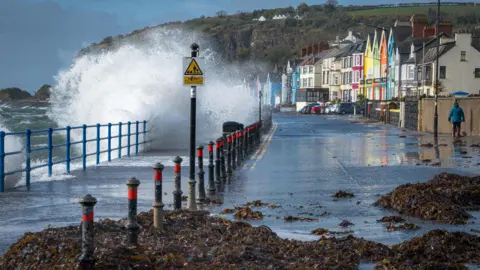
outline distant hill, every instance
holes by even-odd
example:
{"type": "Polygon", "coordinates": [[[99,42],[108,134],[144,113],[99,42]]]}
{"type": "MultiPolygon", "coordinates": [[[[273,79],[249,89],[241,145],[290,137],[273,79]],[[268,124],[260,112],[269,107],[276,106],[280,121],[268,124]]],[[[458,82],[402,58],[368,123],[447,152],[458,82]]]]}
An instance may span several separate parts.
{"type": "Polygon", "coordinates": [[[19,88],[14,87],[10,88],[0,89],[0,100],[5,101],[22,100],[29,99],[32,97],[30,93],[19,88]]]}
{"type": "MultiPolygon", "coordinates": [[[[327,0],[326,5],[309,5],[303,3],[296,7],[255,10],[251,12],[239,12],[235,14],[229,15],[224,11],[218,11],[215,17],[202,17],[180,22],[172,22],[135,31],[125,36],[107,37],[102,41],[81,50],[79,55],[111,49],[123,42],[144,42],[146,33],[161,28],[175,28],[195,30],[207,36],[226,60],[241,62],[252,60],[268,62],[272,68],[275,64],[281,67],[285,64],[285,60],[297,57],[301,46],[323,40],[333,40],[337,35],[344,38],[349,30],[364,38],[378,26],[390,28],[397,19],[408,20],[413,13],[423,13],[429,16],[431,23],[436,21],[436,4],[413,4],[366,6],[338,6],[336,0],[327,0]],[[273,20],[275,15],[284,15],[290,18],[273,20]],[[258,20],[262,15],[266,21],[258,20]]],[[[452,3],[442,2],[441,13],[441,20],[451,20],[454,25],[454,31],[460,29],[464,30],[475,31],[480,19],[480,7],[470,3],[452,3]]]]}

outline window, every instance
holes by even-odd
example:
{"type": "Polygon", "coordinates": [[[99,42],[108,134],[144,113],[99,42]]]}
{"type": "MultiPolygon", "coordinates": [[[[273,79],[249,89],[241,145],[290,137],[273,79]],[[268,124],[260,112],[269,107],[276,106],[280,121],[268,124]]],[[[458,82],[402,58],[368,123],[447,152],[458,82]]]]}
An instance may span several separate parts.
{"type": "Polygon", "coordinates": [[[302,67],[302,74],[306,74],[307,70],[307,68],[306,67],[302,67]]]}
{"type": "Polygon", "coordinates": [[[408,79],[413,80],[414,78],[414,67],[413,65],[409,65],[408,68],[408,79]]]}
{"type": "Polygon", "coordinates": [[[356,66],[360,66],[360,56],[356,56],[356,66]]]}
{"type": "Polygon", "coordinates": [[[313,78],[308,78],[308,85],[309,87],[313,87],[313,78]]]}
{"type": "Polygon", "coordinates": [[[373,75],[372,68],[368,68],[368,71],[367,78],[371,79],[372,77],[373,79],[373,75]]]}
{"type": "Polygon", "coordinates": [[[349,67],[352,67],[353,65],[353,57],[349,57],[349,67]]]}
{"type": "Polygon", "coordinates": [[[357,84],[360,80],[360,71],[357,70],[356,73],[355,77],[355,81],[357,84]]]}
{"type": "Polygon", "coordinates": [[[320,100],[320,91],[315,91],[307,90],[307,102],[315,102],[320,100]]]}
{"type": "Polygon", "coordinates": [[[313,66],[309,66],[308,68],[309,72],[308,70],[309,74],[311,74],[313,73],[313,66]]]}
{"type": "Polygon", "coordinates": [[[461,61],[466,61],[466,51],[461,51],[461,61]]]}
{"type": "Polygon", "coordinates": [[[475,78],[480,78],[480,68],[475,68],[474,73],[475,74],[475,78]]]}
{"type": "Polygon", "coordinates": [[[426,66],[425,69],[425,79],[426,81],[430,81],[431,79],[431,66],[426,66]]]}
{"type": "Polygon", "coordinates": [[[338,85],[339,83],[339,78],[338,74],[333,74],[333,85],[338,85]]]}
{"type": "Polygon", "coordinates": [[[347,74],[349,75],[349,79],[347,80],[349,80],[349,84],[351,84],[353,79],[352,77],[353,71],[351,71],[347,74]]]}
{"type": "Polygon", "coordinates": [[[440,70],[439,75],[440,79],[446,79],[446,66],[440,66],[440,70]]]}
{"type": "Polygon", "coordinates": [[[302,82],[302,86],[303,88],[307,87],[307,79],[305,78],[303,78],[302,82]]]}

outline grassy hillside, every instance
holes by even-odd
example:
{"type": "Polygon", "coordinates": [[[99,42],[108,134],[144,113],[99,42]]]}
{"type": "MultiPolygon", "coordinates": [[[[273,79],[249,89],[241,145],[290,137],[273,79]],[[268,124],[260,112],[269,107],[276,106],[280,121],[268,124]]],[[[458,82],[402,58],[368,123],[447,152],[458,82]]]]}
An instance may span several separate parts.
{"type": "MultiPolygon", "coordinates": [[[[308,5],[303,3],[296,7],[255,10],[251,12],[238,12],[234,14],[228,14],[224,11],[217,12],[217,16],[209,17],[204,16],[182,22],[172,22],[135,31],[124,36],[107,37],[102,41],[82,50],[80,54],[111,49],[123,42],[133,42],[140,43],[145,42],[145,33],[163,28],[179,28],[193,30],[201,33],[215,44],[215,49],[224,56],[225,60],[238,62],[251,61],[262,61],[268,63],[270,67],[277,65],[281,69],[287,60],[298,57],[299,51],[302,46],[315,42],[333,40],[337,35],[343,39],[349,30],[365,38],[368,33],[372,33],[376,27],[391,27],[397,19],[408,20],[412,14],[422,13],[428,15],[430,24],[436,23],[436,6],[398,6],[391,7],[367,6],[337,6],[335,0],[329,0],[330,5],[308,5]],[[279,15],[290,15],[290,18],[279,20],[272,20],[272,16],[279,15]],[[260,16],[266,17],[266,21],[256,21],[260,16]],[[295,19],[294,16],[300,16],[302,19],[295,19]]],[[[468,5],[441,6],[441,19],[453,21],[454,31],[458,29],[476,31],[475,27],[480,24],[480,6],[468,5]]]]}
{"type": "MultiPolygon", "coordinates": [[[[431,9],[436,11],[437,7],[435,6],[418,6],[416,7],[401,7],[379,8],[362,10],[358,10],[348,11],[348,14],[354,16],[408,16],[414,13],[428,14],[431,9]]],[[[446,13],[449,17],[453,17],[458,16],[472,14],[470,13],[480,14],[480,5],[476,6],[441,6],[441,13],[446,13]]]]}

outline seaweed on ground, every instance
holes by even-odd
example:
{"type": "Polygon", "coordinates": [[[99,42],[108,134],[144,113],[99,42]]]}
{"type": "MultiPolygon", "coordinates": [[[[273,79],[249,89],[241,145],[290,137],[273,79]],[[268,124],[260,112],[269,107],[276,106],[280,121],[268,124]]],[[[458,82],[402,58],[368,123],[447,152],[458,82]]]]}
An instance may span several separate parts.
{"type": "Polygon", "coordinates": [[[388,209],[398,211],[399,213],[417,217],[426,220],[434,220],[442,223],[453,224],[465,224],[471,216],[467,211],[472,210],[480,210],[480,177],[471,177],[454,174],[442,173],[425,183],[409,184],[402,185],[396,188],[391,192],[377,200],[375,204],[388,209]]]}

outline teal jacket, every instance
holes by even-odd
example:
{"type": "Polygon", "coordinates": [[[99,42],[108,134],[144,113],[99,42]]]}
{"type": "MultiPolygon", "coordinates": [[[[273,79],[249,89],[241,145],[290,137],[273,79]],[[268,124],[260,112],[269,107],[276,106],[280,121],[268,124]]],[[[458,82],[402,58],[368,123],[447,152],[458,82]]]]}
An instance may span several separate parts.
{"type": "Polygon", "coordinates": [[[448,119],[449,122],[465,122],[465,119],[463,109],[459,107],[460,106],[456,103],[455,103],[450,112],[448,119]]]}

